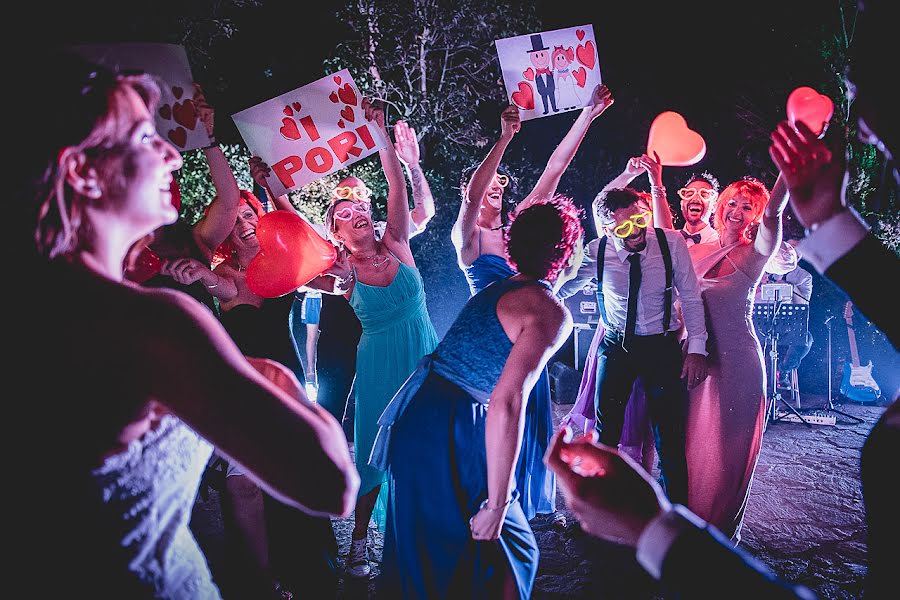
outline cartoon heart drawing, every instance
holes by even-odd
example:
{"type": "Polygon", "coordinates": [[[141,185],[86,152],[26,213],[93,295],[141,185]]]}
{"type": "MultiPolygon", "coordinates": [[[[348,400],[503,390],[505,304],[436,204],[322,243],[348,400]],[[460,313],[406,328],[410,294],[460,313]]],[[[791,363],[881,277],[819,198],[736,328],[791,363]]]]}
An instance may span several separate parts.
{"type": "Polygon", "coordinates": [[[585,35],[585,31],[583,30],[576,30],[576,35],[579,41],[581,41],[584,39],[585,35]]]}
{"type": "Polygon", "coordinates": [[[180,99],[182,97],[183,93],[183,89],[178,86],[174,86],[176,87],[172,87],[172,92],[176,99],[180,99]]]}
{"type": "Polygon", "coordinates": [[[172,113],[171,106],[167,104],[160,106],[158,113],[164,119],[168,120],[172,118],[172,113]]]}
{"type": "Polygon", "coordinates": [[[349,83],[342,86],[338,91],[338,96],[340,100],[346,104],[354,106],[358,105],[357,104],[357,97],[353,89],[349,83]]]}
{"type": "Polygon", "coordinates": [[[523,72],[523,76],[529,81],[534,81],[535,77],[535,73],[533,68],[531,66],[524,71],[523,72]]]}
{"type": "Polygon", "coordinates": [[[187,133],[185,129],[181,127],[178,127],[174,129],[169,131],[167,135],[170,140],[180,148],[184,148],[186,144],[187,140],[187,133]]]}
{"type": "Polygon", "coordinates": [[[523,81],[518,83],[518,90],[512,93],[511,98],[512,102],[519,107],[526,110],[534,110],[534,97],[532,88],[529,83],[523,81]]]}
{"type": "Polygon", "coordinates": [[[282,111],[284,115],[288,117],[293,116],[294,112],[292,108],[288,105],[282,111]]]}
{"type": "Polygon", "coordinates": [[[587,72],[584,67],[580,67],[572,71],[572,74],[575,79],[578,86],[584,89],[585,85],[587,72]]]}
{"type": "Polygon", "coordinates": [[[589,70],[593,70],[595,63],[595,50],[593,42],[589,40],[586,44],[579,44],[576,49],[576,59],[589,70]]]}
{"type": "Polygon", "coordinates": [[[292,106],[295,111],[300,112],[302,108],[302,105],[298,102],[293,102],[291,106],[292,106]]]}
{"type": "Polygon", "coordinates": [[[333,90],[329,96],[330,101],[333,103],[337,103],[339,100],[337,94],[333,90]]]}
{"type": "Polygon", "coordinates": [[[197,115],[193,101],[188,99],[181,103],[176,103],[173,108],[173,117],[176,122],[189,130],[193,130],[195,128],[197,121],[197,115]]]}
{"type": "Polygon", "coordinates": [[[276,210],[260,217],[256,230],[260,250],[247,267],[246,284],[255,293],[262,297],[273,298],[293,292],[332,266],[336,259],[336,248],[319,235],[308,222],[292,211],[276,210]]]}
{"type": "Polygon", "coordinates": [[[789,121],[796,128],[797,121],[804,122],[818,137],[823,133],[834,112],[834,106],[832,100],[827,96],[818,93],[815,89],[803,86],[792,91],[787,100],[787,113],[789,121]]]}
{"type": "Polygon", "coordinates": [[[688,166],[699,162],[705,154],[706,150],[705,141],[701,135],[689,128],[683,116],[673,111],[666,111],[657,116],[651,125],[648,138],[647,154],[653,156],[657,152],[663,166],[688,166]]]}
{"type": "Polygon", "coordinates": [[[301,134],[294,120],[286,117],[282,119],[282,125],[279,131],[286,140],[294,141],[301,139],[301,134]]]}
{"type": "Polygon", "coordinates": [[[353,109],[349,106],[345,106],[340,112],[341,117],[347,121],[352,122],[356,121],[355,120],[353,109]]]}
{"type": "Polygon", "coordinates": [[[334,80],[336,84],[340,85],[342,80],[343,79],[339,76],[334,76],[333,79],[334,80]]]}
{"type": "Polygon", "coordinates": [[[340,128],[345,128],[345,123],[343,119],[340,119],[337,123],[340,128]]]}

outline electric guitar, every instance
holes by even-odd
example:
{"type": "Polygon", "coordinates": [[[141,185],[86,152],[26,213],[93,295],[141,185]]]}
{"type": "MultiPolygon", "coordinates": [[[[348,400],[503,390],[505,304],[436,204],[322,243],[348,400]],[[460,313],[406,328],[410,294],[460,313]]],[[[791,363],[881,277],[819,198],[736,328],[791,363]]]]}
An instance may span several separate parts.
{"type": "Polygon", "coordinates": [[[840,392],[847,398],[853,401],[863,403],[873,402],[881,396],[880,388],[872,377],[873,364],[870,360],[867,366],[861,366],[858,353],[852,319],[852,305],[850,301],[845,304],[844,316],[848,329],[848,335],[851,354],[851,362],[845,363],[840,392]]]}

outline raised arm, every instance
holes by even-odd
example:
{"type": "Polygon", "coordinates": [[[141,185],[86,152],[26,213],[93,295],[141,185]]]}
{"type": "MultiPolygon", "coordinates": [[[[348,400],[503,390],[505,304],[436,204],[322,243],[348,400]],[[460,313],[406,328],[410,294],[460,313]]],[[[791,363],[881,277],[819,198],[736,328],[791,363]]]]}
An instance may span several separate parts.
{"type": "MultiPolygon", "coordinates": [[[[386,242],[394,241],[398,246],[390,248],[395,251],[405,251],[412,257],[408,250],[410,222],[409,208],[406,185],[400,160],[393,145],[389,144],[378,152],[388,186],[387,209],[387,220],[385,233],[382,239],[386,242]]],[[[383,108],[379,105],[364,99],[362,105],[365,112],[365,118],[379,128],[386,139],[391,140],[385,126],[385,116],[383,108]]]]}
{"type": "Polygon", "coordinates": [[[515,106],[509,105],[501,114],[501,133],[499,138],[483,161],[472,175],[466,187],[465,193],[456,222],[451,233],[451,238],[459,250],[473,236],[480,208],[487,192],[496,174],[506,149],[516,133],[522,128],[518,110],[515,106]]]}
{"type": "Polygon", "coordinates": [[[614,101],[611,93],[605,85],[600,85],[594,90],[591,106],[584,107],[569,131],[554,151],[537,183],[531,193],[518,204],[515,210],[518,211],[530,205],[533,200],[551,197],[556,191],[561,178],[573,159],[593,120],[602,114],[614,101]]]}
{"type": "Polygon", "coordinates": [[[772,256],[780,246],[782,237],[782,221],[783,213],[788,201],[789,194],[783,177],[780,173],[770,193],[770,198],[765,208],[754,244],[755,252],[766,257],[772,256]]]}
{"type": "Polygon", "coordinates": [[[222,150],[216,142],[214,134],[214,110],[207,102],[200,86],[195,83],[193,99],[199,119],[203,124],[210,138],[210,145],[203,150],[216,191],[216,196],[209,206],[207,213],[192,229],[195,241],[207,259],[211,258],[216,248],[227,238],[235,224],[240,202],[240,192],[232,170],[222,150]]]}
{"type": "Polygon", "coordinates": [[[662,165],[658,154],[655,152],[653,158],[646,154],[642,155],[639,160],[642,167],[646,170],[650,184],[654,227],[665,229],[674,229],[672,212],[666,196],[666,190],[663,184],[662,173],[662,165]]]}
{"type": "Polygon", "coordinates": [[[271,173],[271,168],[259,157],[253,155],[248,162],[252,179],[260,186],[264,189],[273,205],[276,210],[288,210],[297,212],[286,193],[276,197],[271,190],[267,182],[267,178],[271,173]]]}
{"type": "Polygon", "coordinates": [[[226,266],[220,265],[214,272],[209,266],[191,258],[178,258],[164,261],[160,273],[171,278],[182,285],[190,285],[199,281],[205,286],[209,293],[221,302],[230,302],[237,294],[237,288],[233,279],[228,276],[223,276],[226,266]]]}
{"type": "Polygon", "coordinates": [[[264,377],[248,363],[221,325],[212,315],[187,298],[168,290],[159,290],[153,295],[163,300],[147,310],[155,319],[142,325],[134,350],[140,358],[141,373],[165,373],[166,377],[148,377],[145,381],[151,396],[157,398],[181,419],[231,459],[245,467],[256,481],[281,501],[315,514],[348,515],[354,505],[359,479],[348,452],[347,443],[339,424],[324,410],[308,402],[298,386],[286,386],[290,393],[264,377]]]}
{"type": "Polygon", "coordinates": [[[420,150],[415,130],[403,121],[398,121],[394,127],[395,143],[395,149],[397,154],[404,166],[412,188],[413,209],[408,213],[411,221],[410,232],[410,237],[423,231],[435,213],[434,201],[429,185],[420,165],[420,150]]]}

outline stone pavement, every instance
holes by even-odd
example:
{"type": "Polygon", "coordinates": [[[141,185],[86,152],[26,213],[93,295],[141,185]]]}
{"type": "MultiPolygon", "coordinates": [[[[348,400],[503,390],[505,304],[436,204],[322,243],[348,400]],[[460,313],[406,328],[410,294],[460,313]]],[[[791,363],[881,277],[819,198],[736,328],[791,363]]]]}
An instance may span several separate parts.
{"type": "MultiPolygon", "coordinates": [[[[859,454],[866,435],[885,407],[846,404],[838,408],[863,420],[855,425],[839,416],[838,425],[806,427],[795,423],[773,423],[766,431],[746,514],[741,546],[787,579],[809,586],[823,599],[859,598],[865,571],[865,521],[859,482],[859,454]]],[[[533,598],[559,599],[582,598],[605,599],[659,598],[657,586],[634,561],[633,551],[586,536],[565,508],[561,495],[557,501],[570,521],[564,528],[554,527],[546,516],[540,516],[532,522],[542,554],[533,598]]],[[[214,493],[205,501],[199,500],[194,527],[213,568],[220,555],[221,527],[214,493]]],[[[345,578],[338,593],[341,598],[374,598],[374,580],[362,581],[345,578]]],[[[349,548],[352,519],[334,520],[343,559],[349,548]]],[[[370,538],[374,544],[373,559],[379,559],[383,537],[370,528],[370,538]]],[[[554,423],[558,423],[571,405],[554,405],[554,423]]],[[[804,406],[816,406],[805,396],[804,406]]],[[[295,598],[317,596],[298,594],[295,598]]]]}

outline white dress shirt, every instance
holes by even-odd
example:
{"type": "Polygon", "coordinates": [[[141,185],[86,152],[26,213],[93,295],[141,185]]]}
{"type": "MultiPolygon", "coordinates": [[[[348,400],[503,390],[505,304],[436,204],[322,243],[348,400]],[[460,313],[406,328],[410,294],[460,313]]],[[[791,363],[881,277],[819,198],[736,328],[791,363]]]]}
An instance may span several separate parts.
{"type": "MultiPolygon", "coordinates": [[[[706,355],[707,332],[705,325],[705,314],[698,281],[685,242],[679,230],[664,230],[672,258],[674,292],[671,299],[679,299],[687,335],[687,352],[706,355]]],[[[638,299],[638,306],[635,333],[640,336],[663,334],[665,268],[655,231],[651,228],[647,230],[645,249],[639,253],[642,276],[638,299]]],[[[603,286],[606,326],[611,329],[622,332],[625,328],[627,313],[630,264],[626,261],[630,251],[617,249],[611,237],[606,246],[604,261],[603,286]]],[[[588,244],[582,264],[575,277],[561,286],[559,297],[567,298],[581,289],[591,280],[596,279],[598,238],[588,244]]],[[[671,307],[670,331],[678,331],[681,326],[681,321],[675,308],[671,307]]]]}
{"type": "MultiPolygon", "coordinates": [[[[720,240],[717,232],[714,228],[707,224],[705,227],[698,232],[701,235],[699,244],[703,244],[720,240]]],[[[685,238],[685,241],[688,247],[695,245],[694,240],[685,238]]],[[[695,234],[691,234],[685,230],[685,232],[691,235],[697,235],[695,234]]]]}
{"type": "Polygon", "coordinates": [[[837,213],[825,221],[800,242],[798,249],[803,258],[813,265],[819,273],[823,274],[833,263],[846,254],[868,234],[869,228],[856,211],[851,208],[847,208],[837,213]]]}

